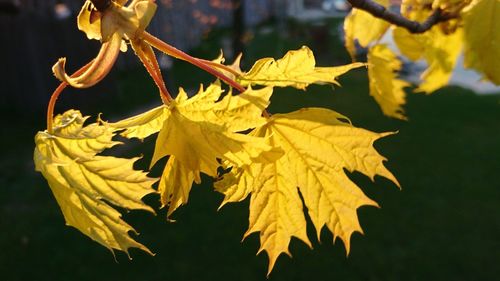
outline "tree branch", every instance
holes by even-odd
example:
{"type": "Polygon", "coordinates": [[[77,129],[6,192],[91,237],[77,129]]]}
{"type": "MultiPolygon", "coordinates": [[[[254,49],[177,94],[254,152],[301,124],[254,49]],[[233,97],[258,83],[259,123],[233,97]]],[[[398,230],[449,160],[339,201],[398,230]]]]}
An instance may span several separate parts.
{"type": "Polygon", "coordinates": [[[416,21],[410,20],[397,13],[392,12],[385,7],[381,5],[370,0],[347,0],[353,7],[365,11],[376,17],[386,21],[397,26],[402,27],[406,29],[411,33],[417,34],[419,33],[423,33],[430,29],[435,25],[441,22],[449,20],[456,17],[456,15],[448,14],[443,13],[443,11],[439,9],[435,10],[425,21],[421,23],[416,21]]]}

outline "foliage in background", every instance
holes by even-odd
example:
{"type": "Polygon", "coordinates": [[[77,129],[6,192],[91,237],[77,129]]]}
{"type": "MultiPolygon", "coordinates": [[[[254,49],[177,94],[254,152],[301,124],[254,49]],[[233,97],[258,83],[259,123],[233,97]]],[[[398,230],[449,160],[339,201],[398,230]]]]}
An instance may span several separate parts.
{"type": "MultiPolygon", "coordinates": [[[[385,114],[394,118],[405,119],[404,113],[401,107],[405,102],[406,98],[402,88],[408,86],[392,73],[399,71],[401,66],[400,59],[392,53],[378,41],[387,33],[390,32],[401,54],[411,61],[425,60],[428,66],[421,76],[417,87],[414,91],[430,94],[448,84],[457,61],[463,50],[465,67],[473,69],[481,73],[483,78],[496,84],[500,84],[500,71],[496,64],[500,61],[500,23],[498,19],[500,7],[500,0],[403,0],[400,7],[400,12],[403,17],[399,22],[407,23],[416,27],[412,30],[388,22],[388,15],[394,15],[389,11],[391,2],[384,0],[374,0],[377,4],[371,3],[375,10],[378,9],[376,13],[370,13],[364,10],[355,9],[346,17],[344,27],[346,34],[346,47],[352,58],[356,61],[356,52],[355,41],[361,46],[369,49],[368,61],[370,76],[370,93],[379,104],[385,114]],[[416,28],[426,25],[425,29],[416,28]],[[432,21],[432,25],[425,24],[432,21]]],[[[356,7],[356,3],[361,1],[350,1],[356,7]]]]}

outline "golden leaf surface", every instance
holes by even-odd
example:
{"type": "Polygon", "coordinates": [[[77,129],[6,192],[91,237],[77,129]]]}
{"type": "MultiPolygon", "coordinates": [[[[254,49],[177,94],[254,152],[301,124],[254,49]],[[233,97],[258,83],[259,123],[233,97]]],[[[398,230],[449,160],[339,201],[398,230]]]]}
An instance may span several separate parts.
{"type": "Polygon", "coordinates": [[[258,60],[248,72],[241,75],[238,80],[243,86],[254,85],[262,85],[276,87],[293,87],[304,90],[311,84],[332,84],[339,85],[335,78],[355,68],[366,66],[362,63],[354,63],[347,65],[335,67],[316,67],[316,61],[313,53],[309,48],[305,46],[298,50],[290,51],[282,58],[278,60],[271,58],[265,58],[258,60]]]}
{"type": "MultiPolygon", "coordinates": [[[[352,58],[354,59],[356,55],[355,40],[363,47],[368,47],[373,42],[380,39],[386,32],[390,25],[388,22],[377,18],[365,11],[354,8],[346,18],[344,22],[345,40],[345,46],[352,58]]],[[[389,6],[389,0],[375,0],[375,2],[385,7],[389,6]]]]}
{"type": "Polygon", "coordinates": [[[465,10],[463,14],[464,22],[464,35],[465,39],[464,64],[467,68],[472,68],[483,73],[485,78],[500,86],[500,69],[498,65],[500,61],[500,0],[474,0],[465,10]]]}
{"type": "Polygon", "coordinates": [[[253,136],[265,138],[271,146],[280,147],[285,153],[278,161],[259,164],[250,172],[234,168],[215,188],[226,195],[224,203],[241,201],[251,192],[249,229],[245,235],[260,231],[261,251],[267,251],[269,258],[269,273],[281,253],[289,254],[288,247],[291,237],[296,237],[310,245],[306,232],[306,222],[299,191],[302,196],[309,215],[315,227],[318,239],[322,228],[326,226],[334,235],[334,239],[341,237],[349,253],[351,235],[355,232],[362,232],[355,210],[364,205],[378,206],[375,202],[368,198],[347,176],[345,171],[358,171],[368,176],[373,180],[376,174],[385,177],[399,185],[394,176],[383,165],[384,158],[374,149],[373,143],[389,133],[379,134],[355,127],[345,121],[345,117],[331,110],[318,108],[308,108],[287,114],[277,114],[268,119],[268,123],[252,132],[253,136]],[[251,190],[240,189],[252,184],[251,190]]]}
{"type": "Polygon", "coordinates": [[[176,209],[188,202],[189,196],[193,182],[201,183],[201,179],[193,171],[186,168],[183,164],[176,160],[175,156],[170,156],[170,157],[163,171],[158,189],[161,195],[161,199],[162,207],[167,207],[167,217],[170,217],[176,209]]]}
{"type": "Polygon", "coordinates": [[[190,98],[182,88],[174,102],[169,106],[161,106],[139,115],[108,125],[118,130],[124,129],[122,135],[128,138],[137,138],[142,139],[159,131],[155,152],[153,156],[152,165],[164,156],[171,155],[160,181],[159,189],[163,206],[168,206],[168,217],[179,207],[186,203],[193,181],[200,183],[200,171],[213,177],[217,177],[217,169],[221,166],[218,159],[226,161],[228,165],[237,167],[250,165],[255,162],[267,161],[263,154],[268,154],[273,148],[265,143],[264,139],[236,133],[265,124],[266,120],[262,117],[262,113],[268,105],[272,91],[271,87],[255,90],[249,89],[240,95],[234,96],[230,93],[221,99],[223,91],[219,83],[214,83],[205,89],[201,87],[198,93],[190,98]]]}
{"type": "Polygon", "coordinates": [[[263,139],[241,134],[231,132],[225,127],[209,121],[195,121],[190,119],[184,114],[173,103],[168,110],[168,115],[158,136],[152,161],[152,165],[165,156],[169,155],[173,155],[190,170],[196,173],[202,172],[213,177],[217,177],[217,170],[220,165],[217,159],[221,159],[227,161],[232,165],[237,166],[245,166],[258,161],[263,152],[269,151],[273,148],[268,146],[263,139]]]}
{"type": "Polygon", "coordinates": [[[401,68],[401,63],[393,52],[385,45],[376,45],[370,49],[368,55],[368,73],[369,77],[370,93],[376,100],[385,115],[399,119],[406,120],[402,106],[406,103],[406,95],[403,88],[410,85],[406,82],[397,78],[397,73],[401,68]]]}
{"type": "Polygon", "coordinates": [[[83,127],[86,118],[78,111],[71,110],[56,117],[54,133],[40,132],[35,137],[36,146],[34,154],[36,170],[41,172],[46,179],[64,215],[67,225],[73,226],[92,239],[111,250],[117,249],[128,253],[128,249],[132,247],[141,249],[151,254],[147,248],[129,236],[129,232],[135,232],[133,228],[121,219],[121,214],[109,204],[131,210],[144,210],[154,213],[153,209],[143,202],[142,197],[155,192],[150,186],[157,180],[147,177],[144,172],[133,170],[133,164],[139,158],[127,159],[96,155],[106,149],[112,147],[120,143],[112,141],[114,130],[110,127],[97,124],[93,124],[83,127]]]}
{"type": "MultiPolygon", "coordinates": [[[[244,93],[234,96],[230,93],[221,98],[224,92],[219,82],[209,85],[205,90],[202,86],[194,97],[189,98],[186,92],[181,88],[176,99],[176,109],[190,119],[196,121],[206,121],[226,127],[229,131],[234,132],[242,131],[259,126],[265,123],[265,119],[261,115],[270,102],[270,98],[272,94],[272,88],[268,87],[258,90],[248,89],[244,93]]],[[[126,129],[121,135],[128,138],[134,138],[143,139],[160,131],[168,115],[168,107],[162,105],[139,115],[114,123],[108,124],[117,130],[126,129]]]]}

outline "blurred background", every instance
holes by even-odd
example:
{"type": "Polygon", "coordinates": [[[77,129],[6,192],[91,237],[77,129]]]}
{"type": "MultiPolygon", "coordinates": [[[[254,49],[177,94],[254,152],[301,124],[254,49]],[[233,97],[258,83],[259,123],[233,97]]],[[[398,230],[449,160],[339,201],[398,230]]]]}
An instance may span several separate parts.
{"type": "MultiPolygon", "coordinates": [[[[354,125],[374,131],[400,131],[395,135],[375,143],[379,152],[390,160],[387,165],[401,182],[402,191],[382,177],[373,182],[358,173],[349,175],[381,208],[362,207],[358,214],[366,235],[355,234],[352,239],[351,254],[347,257],[341,241],[332,244],[332,235],[324,230],[319,242],[309,223],[309,234],[315,250],[293,238],[290,248],[294,258],[281,256],[269,280],[496,280],[500,274],[500,129],[500,88],[479,81],[477,74],[457,68],[450,85],[429,96],[410,94],[406,107],[408,123],[385,117],[369,94],[366,68],[353,71],[338,79],[343,87],[313,86],[306,92],[289,89],[276,89],[270,109],[271,113],[288,112],[304,107],[317,106],[331,108],[351,118],[354,125]]],[[[211,179],[206,178],[202,185],[193,187],[189,204],[174,213],[175,223],[167,222],[163,209],[155,216],[140,212],[125,213],[124,218],[142,234],[137,239],[156,253],[155,258],[136,250],[131,251],[132,260],[122,253],[113,254],[74,229],[65,226],[63,217],[42,175],[35,172],[32,158],[35,132],[45,129],[45,111],[50,95],[58,84],[50,69],[59,57],[68,57],[68,72],[76,70],[97,55],[100,43],[88,40],[76,27],[76,17],[83,2],[78,0],[0,0],[1,62],[1,145],[3,152],[0,160],[0,280],[266,280],[267,258],[265,254],[254,256],[260,247],[257,233],[240,243],[248,224],[248,200],[216,211],[223,197],[212,190],[211,179]]],[[[158,0],[158,12],[147,31],[194,56],[213,60],[223,50],[228,59],[244,51],[242,68],[247,70],[256,59],[263,57],[282,57],[286,51],[308,45],[315,53],[320,67],[350,63],[350,59],[343,46],[342,22],[350,7],[343,0],[158,0]]],[[[160,103],[156,88],[137,58],[130,52],[121,54],[115,68],[105,80],[92,89],[81,90],[67,89],[55,109],[60,113],[69,108],[77,108],[87,115],[104,114],[103,118],[112,121],[144,111],[160,103]]],[[[192,66],[157,53],[169,89],[175,93],[180,85],[193,94],[201,83],[210,83],[213,78],[192,66]]],[[[130,141],[128,150],[116,152],[123,156],[144,155],[137,168],[146,168],[155,142],[153,136],[143,143],[130,141]]],[[[415,80],[426,66],[405,62],[402,76],[415,80]]],[[[145,199],[154,206],[159,206],[157,195],[145,199]]],[[[365,50],[359,49],[359,57],[364,61],[365,50]]],[[[158,175],[161,171],[154,169],[151,175],[158,175]]]]}

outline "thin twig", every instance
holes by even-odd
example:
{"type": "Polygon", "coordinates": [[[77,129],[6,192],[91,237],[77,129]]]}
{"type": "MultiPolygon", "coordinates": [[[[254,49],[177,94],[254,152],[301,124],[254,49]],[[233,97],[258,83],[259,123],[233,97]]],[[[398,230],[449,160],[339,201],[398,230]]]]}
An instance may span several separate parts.
{"type": "Polygon", "coordinates": [[[365,11],[369,13],[375,17],[382,19],[390,23],[406,29],[411,33],[417,34],[425,32],[430,29],[435,25],[441,22],[449,20],[456,17],[456,15],[450,14],[446,14],[440,9],[435,10],[425,21],[421,23],[416,21],[410,20],[399,14],[393,12],[389,10],[385,7],[381,5],[370,0],[347,0],[353,7],[365,11]]]}
{"type": "Polygon", "coordinates": [[[211,74],[220,79],[232,87],[240,92],[244,92],[247,90],[236,81],[230,78],[218,70],[199,59],[193,57],[172,46],[150,34],[147,32],[143,32],[141,35],[142,39],[153,47],[172,57],[183,60],[192,64],[206,71],[211,74]]]}

